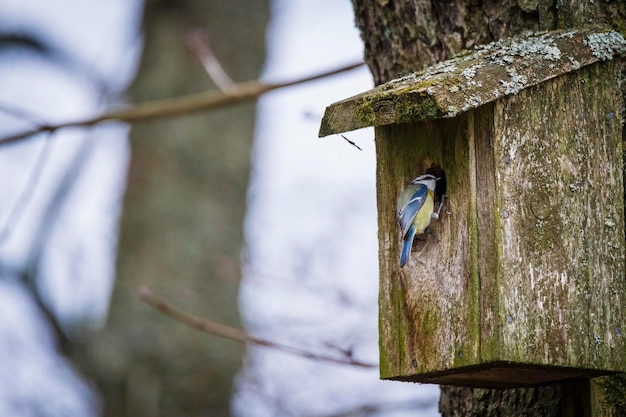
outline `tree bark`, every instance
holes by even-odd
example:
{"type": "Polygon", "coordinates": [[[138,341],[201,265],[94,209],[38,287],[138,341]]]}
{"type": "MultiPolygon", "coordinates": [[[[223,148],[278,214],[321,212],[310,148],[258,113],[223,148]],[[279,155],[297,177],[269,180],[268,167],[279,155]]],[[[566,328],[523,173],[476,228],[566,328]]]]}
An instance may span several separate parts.
{"type": "MultiPolygon", "coordinates": [[[[105,416],[226,416],[230,414],[230,398],[234,379],[241,366],[243,347],[236,343],[190,330],[143,304],[137,297],[137,286],[146,285],[188,311],[239,328],[238,296],[243,228],[256,107],[254,102],[206,113],[142,124],[131,129],[132,154],[120,236],[117,279],[108,323],[104,329],[86,340],[82,350],[75,354],[102,391],[105,402],[105,416]]],[[[137,78],[130,92],[133,102],[179,96],[216,88],[195,55],[185,47],[185,37],[189,30],[201,28],[208,32],[211,49],[233,80],[239,82],[258,79],[264,59],[264,35],[269,13],[268,2],[252,0],[187,1],[173,0],[147,0],[142,27],[146,46],[137,78]]]]}
{"type": "Polygon", "coordinates": [[[626,15],[626,6],[621,2],[585,2],[574,0],[552,1],[518,0],[353,0],[356,23],[360,30],[365,47],[365,58],[377,85],[407,73],[413,72],[449,58],[464,49],[530,31],[542,31],[573,27],[580,27],[591,24],[606,24],[621,32],[626,33],[626,27],[619,27],[618,22],[623,22],[626,15]]]}
{"type": "MultiPolygon", "coordinates": [[[[541,31],[568,28],[580,28],[590,24],[604,24],[626,35],[626,2],[610,2],[604,1],[586,2],[574,0],[553,1],[519,0],[353,0],[356,24],[360,29],[365,48],[365,58],[377,85],[406,74],[420,70],[451,57],[465,49],[531,31],[541,31]]],[[[543,387],[506,390],[493,390],[449,387],[443,386],[439,409],[444,417],[461,416],[555,416],[567,412],[562,405],[563,385],[552,385],[543,387]]],[[[622,94],[626,90],[626,83],[622,83],[622,94]]]]}

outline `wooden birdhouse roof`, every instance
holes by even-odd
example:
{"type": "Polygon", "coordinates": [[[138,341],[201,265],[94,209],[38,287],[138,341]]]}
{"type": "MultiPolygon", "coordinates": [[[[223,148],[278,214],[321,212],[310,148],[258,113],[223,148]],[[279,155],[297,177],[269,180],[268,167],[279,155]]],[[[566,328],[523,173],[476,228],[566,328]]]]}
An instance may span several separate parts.
{"type": "Polygon", "coordinates": [[[363,93],[327,106],[319,132],[320,137],[370,126],[377,126],[451,117],[556,77],[600,61],[612,60],[614,56],[626,54],[626,41],[620,33],[598,28],[580,30],[555,31],[491,43],[429,68],[388,82],[363,93]]]}

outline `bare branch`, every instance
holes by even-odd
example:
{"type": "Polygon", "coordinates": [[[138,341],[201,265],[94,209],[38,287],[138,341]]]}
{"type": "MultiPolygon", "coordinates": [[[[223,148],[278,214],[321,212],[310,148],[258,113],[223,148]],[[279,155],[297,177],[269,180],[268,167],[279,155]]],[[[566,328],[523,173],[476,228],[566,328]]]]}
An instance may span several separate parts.
{"type": "Polygon", "coordinates": [[[278,350],[309,359],[364,368],[377,368],[377,365],[359,361],[348,357],[337,357],[313,353],[300,348],[285,345],[273,342],[269,340],[253,336],[241,330],[205,319],[199,318],[174,307],[166,300],[156,296],[146,287],[139,287],[138,294],[140,299],[166,315],[189,327],[218,336],[243,343],[265,347],[278,350]]]}
{"type": "Polygon", "coordinates": [[[185,44],[198,58],[209,76],[220,90],[224,91],[234,87],[234,82],[226,72],[210,47],[208,31],[203,29],[196,29],[188,32],[185,39],[185,44]]]}
{"type": "Polygon", "coordinates": [[[310,76],[279,83],[266,83],[255,81],[235,84],[226,91],[209,91],[166,99],[145,102],[117,110],[110,111],[95,117],[51,125],[43,125],[35,129],[29,130],[16,134],[0,138],[0,145],[12,143],[43,132],[53,132],[62,128],[92,126],[107,121],[114,120],[131,123],[146,121],[158,118],[171,117],[205,111],[238,103],[253,100],[270,91],[316,80],[360,67],[365,64],[360,62],[310,76]]]}

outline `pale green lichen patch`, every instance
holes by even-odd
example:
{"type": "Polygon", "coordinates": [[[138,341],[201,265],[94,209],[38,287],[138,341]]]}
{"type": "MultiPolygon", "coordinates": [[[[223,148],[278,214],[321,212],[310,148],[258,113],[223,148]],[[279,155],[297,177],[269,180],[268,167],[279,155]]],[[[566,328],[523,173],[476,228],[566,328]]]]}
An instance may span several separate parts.
{"type": "Polygon", "coordinates": [[[580,62],[579,62],[575,59],[573,57],[569,56],[568,59],[572,65],[572,69],[574,70],[578,70],[581,66],[580,62]]]}
{"type": "Polygon", "coordinates": [[[506,69],[509,75],[510,79],[508,80],[500,80],[500,82],[505,91],[504,90],[505,95],[516,94],[520,91],[525,88],[528,82],[528,78],[522,74],[518,74],[515,67],[510,67],[506,69]]]}
{"type": "Polygon", "coordinates": [[[461,71],[461,75],[467,79],[467,80],[471,80],[475,77],[477,70],[481,68],[484,64],[480,63],[473,65],[472,66],[461,71]]]}
{"type": "Polygon", "coordinates": [[[593,55],[603,61],[610,60],[617,54],[622,54],[626,53],[626,40],[624,40],[623,36],[617,32],[609,31],[610,32],[596,33],[589,34],[584,44],[589,47],[593,55]]]}
{"type": "Polygon", "coordinates": [[[467,97],[467,98],[463,107],[462,108],[463,113],[471,108],[475,108],[480,106],[483,102],[482,98],[478,95],[474,95],[467,97]]]}
{"type": "Polygon", "coordinates": [[[555,40],[563,38],[558,35],[554,36],[555,35],[547,33],[523,39],[502,40],[480,48],[491,52],[490,59],[496,64],[505,66],[514,63],[518,57],[524,58],[527,57],[538,58],[546,60],[555,61],[561,59],[561,51],[555,40]]]}
{"type": "Polygon", "coordinates": [[[557,60],[561,58],[561,50],[556,46],[554,38],[553,38],[547,34],[536,38],[531,38],[527,40],[523,39],[516,42],[512,42],[509,49],[512,54],[522,57],[531,56],[539,56],[543,59],[548,60],[557,60]]]}

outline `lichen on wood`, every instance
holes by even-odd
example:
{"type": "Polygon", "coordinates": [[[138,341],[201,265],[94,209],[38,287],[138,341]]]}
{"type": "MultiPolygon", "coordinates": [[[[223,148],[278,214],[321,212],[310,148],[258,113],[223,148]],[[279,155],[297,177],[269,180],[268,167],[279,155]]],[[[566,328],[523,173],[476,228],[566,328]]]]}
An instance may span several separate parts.
{"type": "Polygon", "coordinates": [[[424,71],[413,73],[381,85],[369,91],[333,104],[326,109],[319,133],[320,137],[368,126],[378,126],[450,117],[523,90],[547,80],[597,62],[611,59],[616,55],[626,53],[626,41],[620,33],[596,28],[588,29],[548,32],[515,39],[508,39],[482,46],[473,51],[436,65],[424,71]]]}
{"type": "MultiPolygon", "coordinates": [[[[622,107],[617,82],[619,67],[617,61],[597,62],[567,73],[450,118],[395,124],[377,127],[377,187],[379,212],[381,368],[382,378],[474,386],[507,387],[544,383],[575,377],[589,377],[626,369],[626,342],[620,332],[626,306],[623,169],[622,164],[622,107]],[[419,237],[422,241],[405,269],[398,266],[400,239],[394,217],[395,198],[410,179],[420,172],[420,162],[429,159],[446,168],[451,214],[431,223],[435,235],[419,237]]],[[[470,67],[462,76],[469,79],[483,68],[470,67]]]]}

